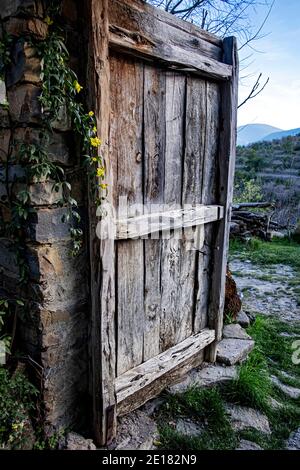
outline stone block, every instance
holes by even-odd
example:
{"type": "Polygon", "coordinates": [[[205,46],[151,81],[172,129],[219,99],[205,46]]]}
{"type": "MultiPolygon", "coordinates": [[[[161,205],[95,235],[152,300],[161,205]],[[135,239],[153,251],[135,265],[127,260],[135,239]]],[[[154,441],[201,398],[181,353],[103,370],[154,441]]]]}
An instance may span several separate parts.
{"type": "Polygon", "coordinates": [[[6,89],[5,83],[4,81],[0,79],[0,105],[5,105],[7,104],[7,100],[6,89]]]}
{"type": "Polygon", "coordinates": [[[40,209],[34,213],[30,215],[29,219],[28,236],[31,240],[41,243],[52,243],[59,240],[66,240],[70,238],[70,234],[69,232],[70,224],[62,222],[62,217],[67,215],[68,211],[65,207],[61,208],[52,208],[50,209],[46,208],[40,209]]]}
{"type": "Polygon", "coordinates": [[[250,326],[250,320],[248,316],[244,311],[240,311],[238,315],[237,316],[237,321],[240,325],[241,327],[246,328],[250,326]]]}
{"type": "Polygon", "coordinates": [[[289,450],[300,450],[300,426],[296,431],[291,434],[286,444],[286,449],[289,450]]]}
{"type": "MultiPolygon", "coordinates": [[[[72,133],[68,132],[62,133],[58,132],[54,132],[49,135],[48,157],[50,161],[61,164],[65,166],[74,165],[75,159],[77,154],[72,133]]],[[[14,137],[15,147],[13,153],[14,158],[18,152],[20,143],[39,145],[46,146],[45,138],[42,133],[41,129],[26,127],[15,128],[14,137]]]]}
{"type": "Polygon", "coordinates": [[[4,19],[10,16],[14,16],[21,13],[25,14],[24,13],[43,17],[42,2],[34,0],[1,0],[1,4],[0,17],[4,19]]]}
{"type": "Polygon", "coordinates": [[[39,84],[41,80],[41,64],[40,60],[37,56],[36,50],[30,43],[20,40],[15,43],[12,53],[12,60],[11,64],[8,68],[6,78],[6,82],[8,88],[15,85],[19,82],[29,82],[35,84],[39,84]]]}
{"type": "Polygon", "coordinates": [[[66,106],[62,106],[58,114],[56,119],[52,123],[52,128],[56,130],[64,132],[72,129],[72,126],[70,117],[67,112],[66,106]]]}
{"type": "Polygon", "coordinates": [[[7,161],[7,158],[9,151],[10,144],[11,132],[9,129],[0,129],[0,161],[2,162],[7,161]]]}
{"type": "Polygon", "coordinates": [[[218,386],[223,386],[227,384],[233,380],[237,378],[237,368],[234,366],[229,366],[225,367],[217,364],[203,364],[202,368],[197,369],[193,369],[185,378],[182,382],[170,386],[168,390],[170,394],[182,393],[191,387],[195,386],[198,387],[206,387],[206,388],[218,386]]]}
{"type": "Polygon", "coordinates": [[[155,449],[154,443],[158,438],[159,433],[155,421],[141,411],[137,410],[119,419],[115,444],[115,450],[148,450],[155,449]]]}
{"type": "Polygon", "coordinates": [[[18,265],[16,260],[16,256],[14,251],[12,243],[4,238],[0,240],[0,269],[2,270],[8,275],[15,278],[19,273],[19,270],[18,265]]]}
{"type": "Polygon", "coordinates": [[[255,451],[259,451],[264,449],[254,442],[242,439],[241,439],[239,443],[239,445],[236,449],[236,450],[255,451]]]}
{"type": "Polygon", "coordinates": [[[256,410],[251,408],[228,404],[225,408],[229,415],[232,426],[234,430],[239,431],[250,429],[254,429],[262,433],[269,435],[271,432],[269,422],[267,416],[260,412],[256,410]]]}
{"type": "Polygon", "coordinates": [[[67,450],[77,451],[78,450],[96,450],[96,447],[92,440],[93,439],[87,439],[77,433],[71,432],[72,433],[68,433],[65,439],[65,444],[64,448],[67,450]]]}
{"type": "Polygon", "coordinates": [[[41,106],[39,101],[39,97],[41,93],[40,88],[32,84],[22,84],[22,85],[8,89],[8,99],[9,103],[10,115],[13,121],[19,123],[35,123],[40,124],[42,116],[41,111],[41,106]]]}
{"type": "Polygon", "coordinates": [[[229,324],[224,326],[223,332],[223,336],[224,338],[228,338],[243,339],[250,340],[251,338],[242,327],[238,324],[229,324]]]}
{"type": "Polygon", "coordinates": [[[227,365],[233,365],[241,362],[246,359],[248,355],[252,350],[254,346],[254,341],[250,340],[232,339],[224,339],[220,341],[217,347],[217,361],[227,365]]]}
{"type": "Polygon", "coordinates": [[[5,23],[4,27],[8,35],[18,37],[26,35],[30,35],[37,39],[42,40],[46,38],[48,31],[48,25],[43,21],[37,18],[26,18],[10,17],[5,23]]]}
{"type": "Polygon", "coordinates": [[[77,257],[70,257],[71,242],[62,242],[50,245],[32,246],[29,250],[28,259],[31,279],[40,286],[36,293],[43,304],[45,308],[57,313],[51,315],[51,321],[62,321],[58,313],[65,310],[70,312],[72,308],[77,308],[78,305],[82,305],[86,302],[87,296],[87,283],[88,275],[86,259],[86,253],[84,250],[77,257]]]}
{"type": "Polygon", "coordinates": [[[9,116],[8,110],[5,107],[1,106],[0,107],[0,127],[3,128],[8,128],[10,127],[9,116]]]}

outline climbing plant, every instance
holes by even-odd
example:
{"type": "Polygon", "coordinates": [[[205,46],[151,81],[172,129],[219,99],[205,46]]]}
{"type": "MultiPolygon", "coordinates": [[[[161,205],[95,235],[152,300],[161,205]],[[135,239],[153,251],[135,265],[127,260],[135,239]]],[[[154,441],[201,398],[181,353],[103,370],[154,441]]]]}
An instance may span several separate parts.
{"type": "MultiPolygon", "coordinates": [[[[42,112],[42,120],[37,141],[28,143],[12,138],[8,153],[3,160],[6,168],[4,172],[7,197],[0,202],[9,217],[0,220],[0,235],[9,240],[11,249],[14,253],[19,270],[19,282],[24,285],[28,282],[29,268],[26,257],[25,237],[29,215],[36,210],[31,201],[30,186],[34,183],[48,181],[52,182],[52,191],[58,194],[57,205],[67,209],[62,218],[62,223],[68,223],[72,242],[71,256],[76,256],[82,247],[83,233],[80,225],[81,219],[78,208],[78,203],[72,195],[72,187],[64,168],[49,158],[49,148],[56,122],[64,115],[70,127],[78,136],[81,144],[81,162],[90,180],[89,186],[95,196],[96,207],[100,205],[107,197],[107,185],[105,181],[105,169],[100,153],[101,140],[97,133],[97,125],[94,110],[86,110],[81,99],[83,88],[69,63],[69,56],[63,31],[59,23],[61,1],[51,0],[48,5],[44,20],[48,27],[48,34],[44,40],[39,41],[33,37],[23,37],[35,50],[41,64],[41,93],[39,98],[42,112]],[[20,166],[22,170],[21,175],[14,178],[13,183],[9,178],[9,167],[12,163],[20,166]]],[[[0,300],[0,341],[2,336],[8,349],[11,337],[5,330],[5,317],[16,316],[17,308],[26,308],[26,299],[8,299],[4,296],[0,300]]],[[[4,34],[0,44],[0,79],[5,77],[6,68],[10,65],[13,39],[4,34]]]]}

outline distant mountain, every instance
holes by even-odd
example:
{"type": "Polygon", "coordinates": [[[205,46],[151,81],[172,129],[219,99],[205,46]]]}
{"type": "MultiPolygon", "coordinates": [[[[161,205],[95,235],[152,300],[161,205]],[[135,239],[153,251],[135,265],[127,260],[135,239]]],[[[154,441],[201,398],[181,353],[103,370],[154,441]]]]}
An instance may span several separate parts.
{"type": "Polygon", "coordinates": [[[271,141],[277,139],[282,139],[283,137],[294,136],[300,134],[300,128],[295,128],[297,129],[286,130],[284,131],[274,132],[262,138],[264,139],[261,140],[267,141],[271,141]]]}
{"type": "MultiPolygon", "coordinates": [[[[280,132],[283,130],[269,125],[263,124],[249,124],[242,126],[238,127],[237,142],[238,145],[247,145],[259,141],[264,140],[264,138],[274,133],[280,132]]],[[[286,132],[288,131],[283,131],[286,132]]]]}

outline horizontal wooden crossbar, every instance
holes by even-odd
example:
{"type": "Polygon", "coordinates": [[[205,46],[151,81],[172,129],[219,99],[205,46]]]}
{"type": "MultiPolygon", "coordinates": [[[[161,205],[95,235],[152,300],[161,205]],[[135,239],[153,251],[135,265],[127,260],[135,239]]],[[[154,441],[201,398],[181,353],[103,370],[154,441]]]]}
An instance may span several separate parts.
{"type": "Polygon", "coordinates": [[[200,333],[191,336],[166,351],[138,366],[128,371],[116,378],[116,392],[118,412],[119,415],[124,414],[138,407],[162,391],[173,379],[173,373],[183,365],[192,360],[202,350],[214,341],[215,337],[215,330],[203,329],[200,333]]]}
{"type": "Polygon", "coordinates": [[[117,220],[116,225],[116,239],[125,239],[138,238],[155,232],[191,227],[196,226],[216,221],[222,219],[224,215],[224,210],[222,206],[212,205],[208,206],[204,205],[185,209],[179,209],[155,213],[152,213],[130,218],[117,220]]]}
{"type": "Polygon", "coordinates": [[[110,32],[109,41],[110,48],[125,53],[164,64],[168,67],[174,68],[178,71],[187,72],[191,72],[219,80],[228,80],[232,75],[232,67],[209,57],[202,56],[196,51],[188,51],[177,45],[164,45],[163,43],[147,45],[144,44],[140,45],[136,39],[128,32],[124,30],[115,28],[113,32],[110,32]]]}

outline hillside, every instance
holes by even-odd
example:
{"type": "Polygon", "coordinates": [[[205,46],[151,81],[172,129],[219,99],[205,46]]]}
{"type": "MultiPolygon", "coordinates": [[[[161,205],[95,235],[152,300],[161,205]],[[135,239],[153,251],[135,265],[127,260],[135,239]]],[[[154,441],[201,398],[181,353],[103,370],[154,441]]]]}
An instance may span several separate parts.
{"type": "Polygon", "coordinates": [[[237,151],[236,179],[235,184],[235,199],[245,199],[273,201],[276,205],[276,219],[281,223],[289,222],[295,224],[300,217],[300,134],[286,137],[277,140],[257,142],[246,147],[238,146],[237,151]],[[251,180],[251,184],[247,183],[251,180]]]}
{"type": "Polygon", "coordinates": [[[248,125],[238,127],[237,140],[238,145],[246,145],[262,140],[267,136],[273,133],[281,131],[281,129],[265,124],[246,124],[248,125]]]}
{"type": "Polygon", "coordinates": [[[298,136],[296,135],[300,134],[300,128],[296,128],[296,129],[287,130],[283,131],[274,132],[270,134],[263,138],[264,141],[270,141],[278,139],[282,139],[283,137],[294,136],[298,136]]]}

